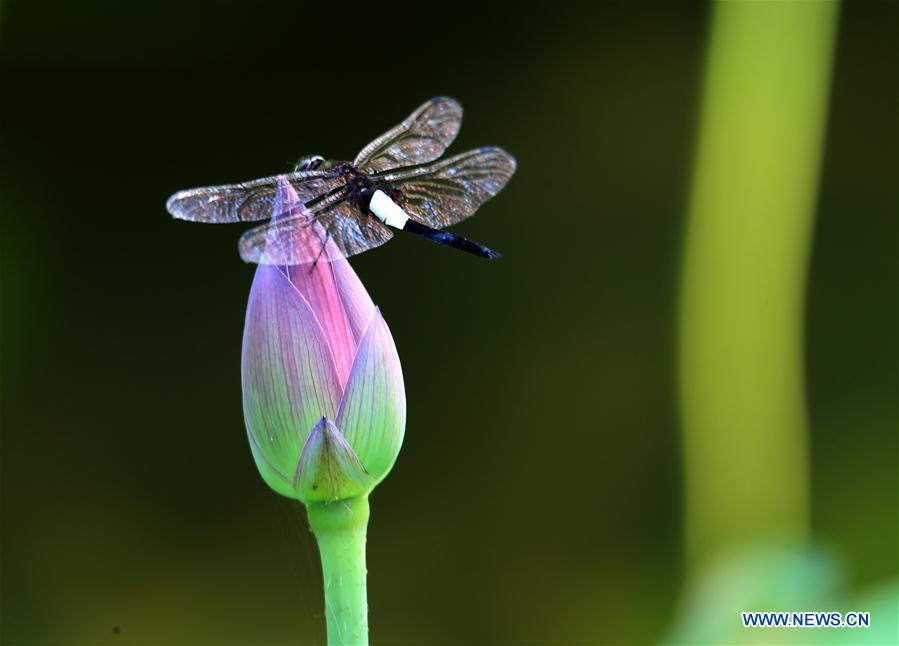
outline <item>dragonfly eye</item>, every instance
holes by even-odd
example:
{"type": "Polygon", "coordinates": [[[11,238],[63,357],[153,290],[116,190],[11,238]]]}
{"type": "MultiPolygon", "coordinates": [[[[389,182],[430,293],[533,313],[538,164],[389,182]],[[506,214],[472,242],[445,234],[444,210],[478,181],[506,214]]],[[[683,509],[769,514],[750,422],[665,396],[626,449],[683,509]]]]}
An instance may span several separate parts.
{"type": "Polygon", "coordinates": [[[317,155],[308,157],[302,158],[297,162],[294,168],[294,172],[298,172],[318,169],[325,161],[324,157],[317,155]]]}

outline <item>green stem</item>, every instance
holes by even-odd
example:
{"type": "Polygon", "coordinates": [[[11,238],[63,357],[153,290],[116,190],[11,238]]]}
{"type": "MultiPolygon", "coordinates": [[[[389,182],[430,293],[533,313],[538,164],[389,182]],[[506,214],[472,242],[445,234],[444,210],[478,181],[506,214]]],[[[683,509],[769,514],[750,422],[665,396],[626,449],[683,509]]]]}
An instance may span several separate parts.
{"type": "Polygon", "coordinates": [[[369,505],[367,495],[332,503],[307,505],[309,523],[317,540],[322,561],[328,646],[356,646],[368,644],[366,572],[365,550],[367,525],[369,517],[369,505]]]}
{"type": "Polygon", "coordinates": [[[831,64],[839,6],[835,1],[774,3],[716,2],[705,74],[700,128],[690,201],[681,290],[680,335],[680,377],[685,456],[687,550],[693,558],[745,541],[768,538],[803,539],[807,531],[809,507],[803,344],[804,289],[824,131],[831,64]]]}

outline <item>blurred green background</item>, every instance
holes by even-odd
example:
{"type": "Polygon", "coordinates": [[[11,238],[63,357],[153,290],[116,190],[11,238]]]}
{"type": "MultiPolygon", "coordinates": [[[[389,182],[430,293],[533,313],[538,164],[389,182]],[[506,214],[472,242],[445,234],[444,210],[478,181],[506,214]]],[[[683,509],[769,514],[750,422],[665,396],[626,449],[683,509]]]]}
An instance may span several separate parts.
{"type": "MultiPolygon", "coordinates": [[[[171,221],[163,202],[174,190],[280,173],[305,153],[345,159],[433,94],[454,95],[467,111],[454,151],[492,143],[517,155],[520,169],[505,190],[456,230],[503,252],[502,262],[488,263],[404,236],[352,262],[390,325],[403,363],[408,399],[408,434],[395,470],[373,494],[368,563],[372,641],[387,644],[596,644],[657,642],[677,623],[695,567],[686,555],[677,350],[679,278],[711,11],[705,4],[552,4],[536,9],[430,4],[411,7],[290,2],[6,2],[0,5],[0,215],[0,286],[2,290],[0,442],[0,640],[12,644],[305,644],[325,642],[318,552],[301,508],[267,489],[253,464],[241,418],[239,357],[244,311],[253,272],[235,253],[241,226],[204,226],[171,221]]],[[[895,582],[897,571],[897,177],[899,173],[897,3],[847,2],[840,11],[804,310],[804,370],[807,389],[811,542],[839,574],[840,595],[851,596],[895,582]]]]}

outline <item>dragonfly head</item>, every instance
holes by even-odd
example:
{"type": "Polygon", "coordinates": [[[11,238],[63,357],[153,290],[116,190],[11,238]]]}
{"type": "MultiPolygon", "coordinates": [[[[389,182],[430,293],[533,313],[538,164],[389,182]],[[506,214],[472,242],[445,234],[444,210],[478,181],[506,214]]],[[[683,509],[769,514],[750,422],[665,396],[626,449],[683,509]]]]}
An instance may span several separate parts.
{"type": "Polygon", "coordinates": [[[325,163],[325,158],[319,155],[312,156],[301,158],[295,165],[294,172],[298,172],[317,169],[325,163]]]}

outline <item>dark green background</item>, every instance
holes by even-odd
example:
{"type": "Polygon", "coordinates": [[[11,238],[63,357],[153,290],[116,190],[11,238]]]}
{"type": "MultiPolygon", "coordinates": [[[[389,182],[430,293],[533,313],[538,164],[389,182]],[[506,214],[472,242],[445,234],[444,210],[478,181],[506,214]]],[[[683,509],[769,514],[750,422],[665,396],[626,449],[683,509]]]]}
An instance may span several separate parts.
{"type": "MultiPolygon", "coordinates": [[[[352,263],[390,324],[403,364],[408,400],[407,436],[397,467],[373,495],[369,545],[371,631],[375,643],[640,643],[659,639],[672,619],[685,575],[674,346],[678,266],[709,11],[702,4],[545,4],[539,9],[423,4],[402,8],[385,3],[41,2],[21,0],[0,4],[0,184],[2,299],[2,536],[0,636],[5,644],[227,644],[324,642],[318,553],[300,508],[266,489],[248,450],[240,405],[239,348],[252,271],[235,254],[241,226],[204,227],[170,220],[164,201],[176,189],[282,173],[303,153],[346,158],[435,93],[457,97],[467,117],[453,152],[491,143],[516,154],[520,167],[505,191],[457,230],[504,253],[502,262],[488,263],[403,236],[352,263]]],[[[842,559],[852,587],[894,579],[897,571],[897,4],[849,1],[841,16],[807,304],[807,358],[811,427],[814,535],[842,559]]]]}

